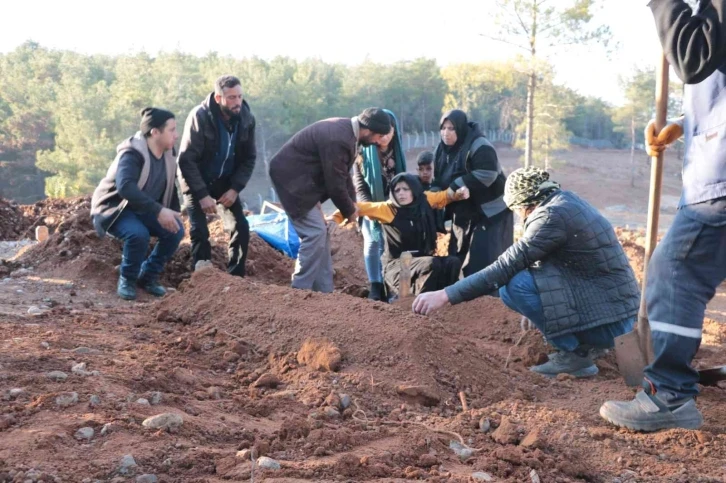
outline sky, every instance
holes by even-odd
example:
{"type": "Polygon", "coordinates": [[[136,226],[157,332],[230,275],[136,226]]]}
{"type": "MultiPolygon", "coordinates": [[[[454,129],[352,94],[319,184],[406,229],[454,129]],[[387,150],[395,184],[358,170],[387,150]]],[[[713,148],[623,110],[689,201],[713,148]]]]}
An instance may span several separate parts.
{"type": "MultiPolygon", "coordinates": [[[[29,39],[47,48],[72,50],[83,53],[121,54],[145,51],[151,54],[177,50],[198,55],[214,52],[241,58],[255,55],[266,59],[281,55],[300,59],[314,57],[330,62],[356,64],[367,58],[385,63],[422,57],[433,58],[442,66],[452,63],[503,60],[514,55],[517,50],[485,36],[494,33],[494,0],[456,0],[438,1],[392,0],[368,3],[339,0],[204,2],[195,1],[127,0],[111,2],[80,0],[33,0],[29,2],[3,2],[3,26],[0,30],[0,52],[9,52],[29,39]]],[[[659,46],[652,16],[644,0],[602,0],[594,21],[608,25],[618,46],[608,57],[602,47],[567,46],[550,52],[550,61],[555,65],[558,82],[586,95],[596,96],[615,104],[623,101],[618,79],[632,72],[634,68],[654,66],[658,58],[659,46]]],[[[570,4],[574,0],[551,0],[570,4]]]]}

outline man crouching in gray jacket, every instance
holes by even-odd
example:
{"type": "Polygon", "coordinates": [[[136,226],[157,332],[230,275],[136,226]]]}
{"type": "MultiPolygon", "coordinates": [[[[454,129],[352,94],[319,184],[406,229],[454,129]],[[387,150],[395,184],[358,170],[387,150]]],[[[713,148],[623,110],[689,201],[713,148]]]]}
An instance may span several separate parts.
{"type": "Polygon", "coordinates": [[[413,312],[427,315],[448,303],[457,304],[498,290],[502,300],[507,306],[530,319],[558,351],[550,355],[548,362],[530,369],[550,378],[563,372],[578,377],[594,376],[599,372],[592,358],[614,345],[614,338],[632,330],[639,305],[639,289],[632,269],[611,225],[594,207],[571,192],[560,189],[559,184],[549,180],[549,173],[539,168],[532,167],[515,170],[506,180],[504,202],[524,220],[524,235],[491,265],[443,290],[421,294],[413,302],[413,312]]]}

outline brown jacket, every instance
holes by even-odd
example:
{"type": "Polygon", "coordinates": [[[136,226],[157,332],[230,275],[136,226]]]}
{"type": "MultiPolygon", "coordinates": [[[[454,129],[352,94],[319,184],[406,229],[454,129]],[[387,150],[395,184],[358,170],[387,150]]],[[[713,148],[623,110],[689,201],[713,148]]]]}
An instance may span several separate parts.
{"type": "Polygon", "coordinates": [[[354,131],[353,123],[357,124],[357,118],[332,118],[319,121],[303,129],[294,135],[271,159],[269,173],[275,189],[284,208],[290,217],[299,218],[314,208],[316,204],[331,199],[335,205],[347,219],[355,210],[355,192],[350,173],[356,155],[357,135],[354,131]]]}

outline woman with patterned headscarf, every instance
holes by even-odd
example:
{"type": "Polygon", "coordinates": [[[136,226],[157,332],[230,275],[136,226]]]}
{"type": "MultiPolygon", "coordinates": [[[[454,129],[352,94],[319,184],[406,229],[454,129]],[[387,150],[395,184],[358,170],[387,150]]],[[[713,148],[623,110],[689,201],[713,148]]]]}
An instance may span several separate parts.
{"type": "MultiPolygon", "coordinates": [[[[353,178],[356,191],[356,202],[379,202],[386,201],[389,196],[389,185],[394,176],[406,171],[406,163],[403,147],[396,117],[390,110],[384,109],[391,122],[391,129],[389,133],[381,138],[377,145],[372,145],[362,148],[353,168],[353,178]]],[[[381,258],[384,249],[382,229],[380,223],[366,218],[361,218],[361,230],[364,240],[363,251],[365,266],[370,285],[369,299],[379,301],[385,299],[382,271],[381,258]]]]}
{"type": "Polygon", "coordinates": [[[456,304],[498,291],[500,297],[507,306],[528,318],[558,352],[550,354],[548,362],[530,369],[550,378],[564,372],[577,377],[593,376],[599,372],[593,359],[614,345],[614,338],[632,330],[639,305],[639,289],[632,269],[610,223],[591,205],[572,192],[561,189],[559,184],[550,180],[547,172],[539,168],[531,167],[516,170],[507,179],[504,192],[505,203],[524,220],[524,235],[493,263],[480,272],[440,291],[420,295],[413,303],[413,312],[427,314],[449,303],[456,304]]]}

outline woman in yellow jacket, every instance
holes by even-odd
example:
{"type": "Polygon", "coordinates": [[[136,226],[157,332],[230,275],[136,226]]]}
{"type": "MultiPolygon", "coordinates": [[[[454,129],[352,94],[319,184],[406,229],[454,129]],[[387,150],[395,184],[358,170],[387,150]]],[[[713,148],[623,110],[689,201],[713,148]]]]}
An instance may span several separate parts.
{"type": "MultiPolygon", "coordinates": [[[[457,257],[444,257],[434,256],[437,238],[435,209],[441,209],[451,202],[467,199],[469,195],[468,189],[464,187],[455,192],[451,189],[439,192],[425,192],[417,175],[402,173],[393,178],[390,184],[389,200],[384,202],[357,202],[359,215],[381,223],[383,231],[385,247],[382,259],[384,278],[390,299],[396,298],[399,292],[401,266],[400,259],[402,253],[410,252],[413,258],[410,266],[412,295],[442,289],[456,282],[460,278],[461,262],[457,257]]],[[[341,212],[337,211],[333,215],[333,220],[340,224],[344,222],[341,212]]]]}

